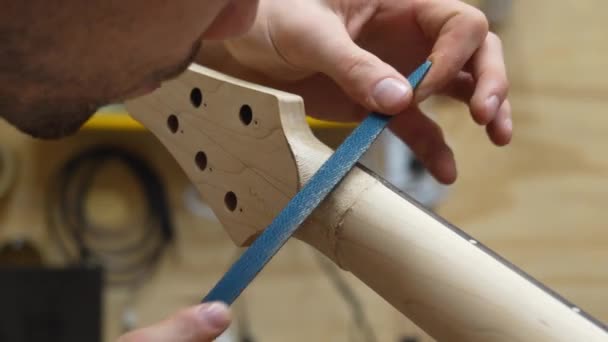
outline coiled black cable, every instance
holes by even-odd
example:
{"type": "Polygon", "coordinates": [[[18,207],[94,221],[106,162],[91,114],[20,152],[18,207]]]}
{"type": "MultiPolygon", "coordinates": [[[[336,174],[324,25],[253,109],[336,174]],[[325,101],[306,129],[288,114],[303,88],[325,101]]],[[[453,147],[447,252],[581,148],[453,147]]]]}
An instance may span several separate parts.
{"type": "Polygon", "coordinates": [[[142,158],[120,147],[103,145],[84,150],[66,162],[61,168],[51,185],[47,202],[47,215],[48,225],[52,235],[69,263],[100,265],[104,269],[108,283],[112,285],[132,285],[140,280],[151,271],[158,262],[165,249],[173,239],[174,232],[165,188],[156,172],[142,158]],[[119,162],[130,171],[138,182],[147,203],[147,217],[142,226],[116,230],[94,224],[86,214],[85,206],[86,200],[90,193],[93,182],[103,166],[111,162],[119,162]]]}

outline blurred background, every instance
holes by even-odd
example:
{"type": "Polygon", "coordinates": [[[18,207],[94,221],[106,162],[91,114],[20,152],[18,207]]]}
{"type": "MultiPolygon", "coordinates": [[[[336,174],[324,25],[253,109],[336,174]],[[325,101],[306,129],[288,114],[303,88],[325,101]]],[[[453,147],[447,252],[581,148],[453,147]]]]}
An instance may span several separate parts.
{"type": "MultiPolygon", "coordinates": [[[[113,341],[123,332],[159,321],[182,307],[197,303],[240,253],[176,163],[155,137],[125,119],[117,108],[109,108],[97,114],[79,135],[61,141],[42,142],[31,139],[0,122],[0,303],[0,341],[113,341]]],[[[608,321],[608,157],[604,152],[608,142],[608,25],[604,22],[608,7],[607,1],[524,1],[468,1],[484,10],[492,22],[492,29],[502,38],[510,76],[515,135],[511,146],[499,149],[488,143],[484,131],[472,122],[464,105],[438,98],[425,104],[444,129],[457,157],[460,179],[451,187],[442,187],[432,180],[404,145],[385,133],[364,162],[410,195],[603,322],[608,321]]],[[[306,245],[292,240],[281,250],[235,305],[235,323],[221,341],[428,341],[432,340],[356,279],[338,269],[306,245]]],[[[316,135],[331,146],[341,139],[349,130],[313,124],[316,135]]]]}

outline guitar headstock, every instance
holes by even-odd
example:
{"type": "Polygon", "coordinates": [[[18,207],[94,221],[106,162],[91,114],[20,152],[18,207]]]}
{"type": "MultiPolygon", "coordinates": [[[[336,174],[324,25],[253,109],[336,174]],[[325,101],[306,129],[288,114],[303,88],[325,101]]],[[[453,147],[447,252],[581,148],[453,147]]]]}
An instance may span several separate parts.
{"type": "Polygon", "coordinates": [[[235,243],[240,246],[248,245],[272,220],[298,190],[302,179],[290,141],[302,137],[316,143],[312,133],[306,122],[303,100],[297,96],[243,81],[198,65],[193,65],[179,77],[165,83],[153,93],[125,103],[127,111],[155,135],[174,157],[216,215],[235,243]]]}

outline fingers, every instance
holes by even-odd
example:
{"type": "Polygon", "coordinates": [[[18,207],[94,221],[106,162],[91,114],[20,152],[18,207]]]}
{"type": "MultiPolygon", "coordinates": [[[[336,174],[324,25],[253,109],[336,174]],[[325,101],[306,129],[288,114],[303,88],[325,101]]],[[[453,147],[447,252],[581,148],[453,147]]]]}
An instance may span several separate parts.
{"type": "Polygon", "coordinates": [[[475,81],[470,73],[466,72],[460,72],[457,77],[453,80],[445,87],[439,92],[439,94],[448,96],[467,104],[471,101],[476,85],[475,81]]]}
{"type": "MultiPolygon", "coordinates": [[[[511,106],[508,100],[504,100],[496,114],[492,116],[488,123],[480,122],[477,118],[476,122],[486,127],[486,131],[491,141],[498,146],[503,146],[509,144],[512,137],[513,126],[511,116],[511,106]]],[[[484,86],[476,83],[471,75],[465,72],[461,72],[456,79],[449,84],[446,88],[442,90],[441,94],[446,95],[468,104],[471,110],[472,117],[475,117],[475,106],[474,102],[479,93],[483,91],[484,86]]]]}
{"type": "Polygon", "coordinates": [[[375,111],[385,114],[396,114],[404,110],[410,103],[413,97],[411,86],[405,77],[394,68],[373,54],[361,48],[353,41],[344,24],[338,17],[333,14],[324,20],[323,27],[319,32],[315,33],[318,37],[306,52],[306,66],[313,70],[317,70],[328,76],[354,101],[370,111],[375,111]]]}
{"type": "Polygon", "coordinates": [[[412,100],[412,89],[406,78],[389,65],[383,62],[376,56],[358,47],[347,34],[343,34],[340,40],[334,46],[327,46],[328,50],[324,59],[326,65],[325,72],[354,100],[370,110],[386,114],[396,114],[404,110],[412,100]]]}
{"type": "Polygon", "coordinates": [[[511,107],[507,99],[509,85],[504,61],[501,41],[496,35],[488,31],[488,23],[484,14],[474,7],[459,1],[428,0],[416,2],[416,16],[420,27],[429,38],[436,40],[429,58],[435,63],[418,89],[416,101],[421,101],[433,93],[446,93],[469,104],[472,117],[475,122],[486,127],[487,134],[496,145],[505,145],[510,141],[512,134],[511,107]],[[463,72],[466,68],[470,73],[463,72]]]}
{"type": "Polygon", "coordinates": [[[486,131],[491,140],[497,145],[502,146],[506,145],[510,143],[512,137],[513,125],[511,117],[511,105],[507,99],[501,106],[498,113],[495,117],[492,122],[486,126],[486,131]]]}
{"type": "Polygon", "coordinates": [[[486,39],[489,27],[488,21],[483,13],[474,7],[460,1],[428,0],[424,1],[417,1],[415,10],[416,18],[421,29],[428,39],[435,41],[429,59],[433,62],[433,66],[418,89],[416,101],[422,101],[432,94],[446,87],[448,83],[456,77],[465,65],[486,39]]]}
{"type": "Polygon", "coordinates": [[[423,164],[428,171],[440,182],[446,184],[450,184],[454,182],[457,176],[456,165],[453,153],[451,149],[446,143],[440,127],[416,107],[410,109],[405,113],[400,114],[394,117],[391,122],[389,127],[394,133],[406,143],[415,155],[423,164]]]}
{"type": "Polygon", "coordinates": [[[472,57],[471,64],[471,68],[472,74],[476,81],[476,88],[470,103],[471,112],[475,121],[480,124],[488,124],[496,117],[507,96],[509,86],[506,71],[505,64],[502,57],[503,53],[500,39],[495,34],[489,33],[485,41],[472,57]]]}
{"type": "Polygon", "coordinates": [[[231,319],[229,310],[223,303],[206,303],[201,305],[181,311],[170,318],[162,322],[152,326],[133,331],[121,337],[118,342],[162,342],[166,341],[181,342],[210,342],[218,337],[228,328],[231,319]]]}

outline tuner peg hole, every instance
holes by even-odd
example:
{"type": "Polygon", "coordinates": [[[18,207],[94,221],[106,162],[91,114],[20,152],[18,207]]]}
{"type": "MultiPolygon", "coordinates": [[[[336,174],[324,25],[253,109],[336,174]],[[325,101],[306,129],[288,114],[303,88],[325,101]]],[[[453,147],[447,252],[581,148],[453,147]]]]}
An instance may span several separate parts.
{"type": "Polygon", "coordinates": [[[203,95],[200,89],[198,88],[193,88],[191,91],[190,95],[190,99],[191,103],[195,108],[199,108],[201,105],[203,101],[203,95]]]}
{"type": "Polygon", "coordinates": [[[207,167],[207,156],[203,151],[199,151],[195,156],[195,162],[198,168],[202,171],[204,171],[207,167]]]}
{"type": "Polygon", "coordinates": [[[176,115],[172,114],[168,117],[167,122],[168,129],[173,133],[175,133],[178,131],[179,127],[179,121],[176,115]]]}
{"type": "Polygon", "coordinates": [[[242,123],[246,126],[250,125],[253,119],[253,113],[252,108],[248,105],[246,104],[240,107],[239,116],[242,123]]]}
{"type": "Polygon", "coordinates": [[[227,209],[232,212],[233,211],[237,208],[238,200],[236,194],[233,192],[231,191],[227,193],[226,194],[224,198],[224,202],[227,209]]]}

